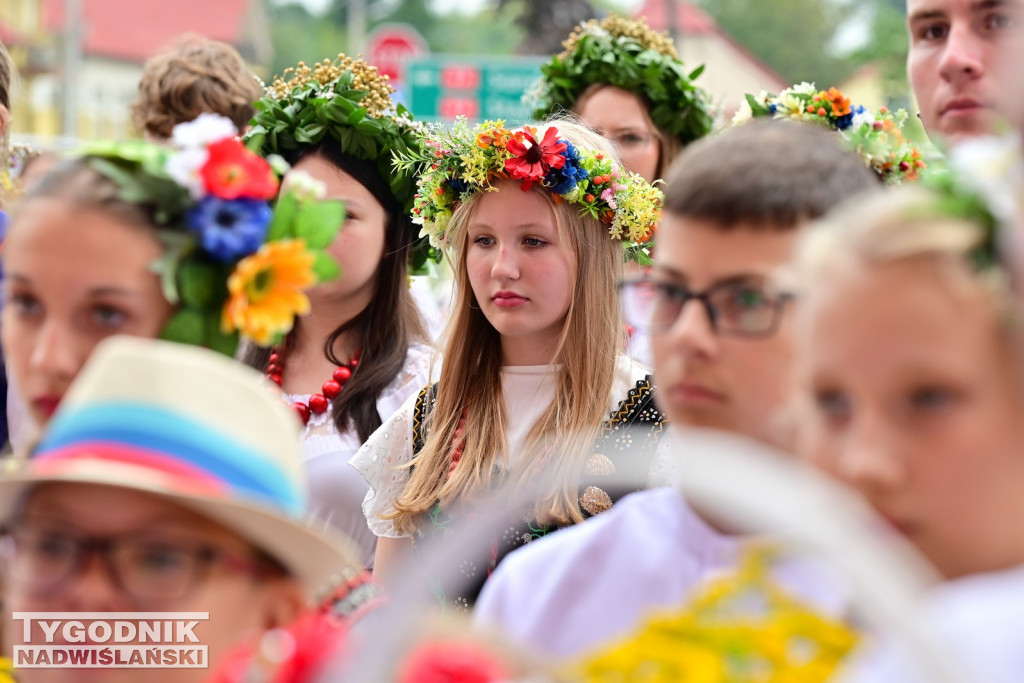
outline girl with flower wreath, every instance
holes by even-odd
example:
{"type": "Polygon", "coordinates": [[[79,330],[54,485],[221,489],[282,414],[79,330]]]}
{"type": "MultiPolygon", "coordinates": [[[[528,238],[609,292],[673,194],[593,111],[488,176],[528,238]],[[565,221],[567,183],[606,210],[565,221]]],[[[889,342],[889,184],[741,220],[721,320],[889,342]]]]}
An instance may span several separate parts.
{"type": "MultiPolygon", "coordinates": [[[[795,330],[803,457],[862,494],[888,526],[916,546],[944,580],[925,604],[928,626],[952,655],[964,655],[970,680],[1007,681],[1020,679],[1019,638],[1024,590],[1024,397],[1019,306],[1002,250],[1005,236],[1017,227],[975,190],[992,168],[976,167],[924,181],[928,187],[906,186],[836,210],[808,235],[798,252],[797,267],[802,300],[795,330]]],[[[868,664],[855,681],[928,681],[898,656],[868,664]]]]}
{"type": "Polygon", "coordinates": [[[600,21],[590,20],[577,26],[564,43],[564,51],[542,66],[542,77],[525,97],[535,105],[534,116],[540,120],[559,111],[572,111],[586,124],[612,141],[625,168],[640,175],[650,183],[662,178],[683,147],[711,132],[713,121],[707,92],[693,82],[704,67],[687,73],[668,34],[654,32],[643,20],[632,20],[614,14],[600,21]]]}
{"type": "Polygon", "coordinates": [[[453,265],[456,293],[439,380],[409,401],[370,438],[351,461],[371,485],[363,507],[370,527],[379,538],[375,574],[387,584],[400,574],[399,555],[407,548],[444,534],[459,505],[469,503],[502,481],[513,486],[548,475],[556,483],[536,501],[535,509],[486,550],[462,560],[460,585],[443,587],[444,602],[469,607],[490,570],[513,548],[560,526],[573,524],[611,507],[618,492],[603,490],[602,476],[632,474],[640,488],[662,432],[662,418],[653,404],[648,372],[619,353],[623,336],[616,292],[625,254],[643,257],[642,244],[657,222],[661,193],[638,176],[622,171],[608,142],[580,125],[561,120],[536,129],[507,130],[501,122],[486,122],[471,131],[463,120],[450,131],[427,131],[421,151],[399,156],[399,168],[416,168],[421,174],[414,213],[433,243],[445,249],[453,265]]]}
{"type": "Polygon", "coordinates": [[[360,546],[366,566],[372,566],[376,543],[360,508],[368,486],[347,462],[366,439],[429,380],[431,350],[409,283],[409,269],[424,266],[426,244],[416,244],[416,229],[409,216],[415,189],[411,174],[392,169],[392,154],[419,147],[405,109],[392,105],[390,86],[371,64],[343,56],[308,67],[302,64],[276,80],[256,105],[258,113],[246,138],[250,147],[264,155],[281,154],[294,168],[324,183],[328,197],[345,201],[346,227],[326,249],[342,267],[340,277],[310,290],[311,310],[274,349],[249,348],[243,357],[248,364],[266,372],[269,380],[280,386],[306,425],[301,439],[310,483],[310,513],[342,530],[360,546]]]}
{"type": "Polygon", "coordinates": [[[280,199],[290,210],[274,212],[268,200],[278,195],[279,180],[269,164],[243,146],[230,120],[210,113],[176,128],[169,148],[139,141],[93,143],[51,171],[20,199],[3,248],[5,280],[1,336],[11,376],[38,427],[45,427],[75,377],[98,343],[112,334],[156,338],[209,347],[230,356],[235,353],[240,337],[268,345],[291,329],[295,317],[309,310],[305,290],[322,278],[330,278],[337,267],[321,249],[331,241],[343,215],[341,204],[318,202],[288,191],[280,199]],[[313,217],[335,216],[331,227],[313,226],[313,217]]]}

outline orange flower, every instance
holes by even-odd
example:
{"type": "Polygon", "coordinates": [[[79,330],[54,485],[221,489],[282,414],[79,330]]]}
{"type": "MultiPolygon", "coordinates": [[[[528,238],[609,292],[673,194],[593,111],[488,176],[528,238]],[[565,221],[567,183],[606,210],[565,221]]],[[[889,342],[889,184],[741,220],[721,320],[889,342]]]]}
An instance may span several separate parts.
{"type": "Polygon", "coordinates": [[[842,93],[833,86],[826,94],[832,106],[833,115],[837,117],[848,115],[852,112],[850,99],[844,97],[842,93]]]}
{"type": "Polygon", "coordinates": [[[490,135],[485,133],[477,134],[476,143],[478,147],[484,149],[488,148],[492,146],[494,142],[494,138],[490,135]]]}
{"type": "Polygon", "coordinates": [[[240,261],[228,279],[229,296],[222,313],[221,327],[226,332],[237,331],[261,345],[268,345],[292,329],[295,316],[307,314],[310,309],[310,302],[304,291],[315,284],[317,280],[313,270],[314,256],[307,248],[304,239],[267,242],[255,253],[240,261]]]}

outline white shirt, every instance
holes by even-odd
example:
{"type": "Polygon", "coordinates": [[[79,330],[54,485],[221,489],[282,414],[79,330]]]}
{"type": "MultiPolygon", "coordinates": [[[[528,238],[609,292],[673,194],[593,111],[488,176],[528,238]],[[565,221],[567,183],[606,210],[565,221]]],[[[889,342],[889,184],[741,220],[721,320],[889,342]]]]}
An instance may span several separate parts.
{"type": "MultiPolygon", "coordinates": [[[[413,457],[412,421],[417,396],[413,396],[373,434],[350,461],[370,486],[363,503],[363,510],[370,529],[378,536],[396,538],[409,536],[398,531],[391,520],[385,520],[380,517],[394,511],[394,503],[409,481],[412,472],[405,466],[413,457]]],[[[501,369],[502,390],[505,412],[506,440],[512,460],[519,453],[531,428],[550,406],[555,396],[555,384],[559,365],[539,366],[508,366],[501,369]]],[[[620,356],[609,402],[609,411],[613,410],[633,386],[650,372],[646,368],[620,356]]]]}
{"type": "MultiPolygon", "coordinates": [[[[706,581],[736,566],[741,556],[743,537],[720,534],[697,515],[674,488],[657,488],[628,495],[607,512],[533,542],[509,555],[485,584],[473,614],[476,621],[499,629],[533,651],[557,658],[574,656],[634,633],[654,612],[682,608],[695,590],[706,581]]],[[[773,576],[785,589],[833,615],[845,607],[845,596],[818,567],[800,561],[786,561],[773,570],[773,576]]]]}
{"type": "MultiPolygon", "coordinates": [[[[944,671],[953,666],[954,680],[983,683],[1015,683],[1024,679],[1024,566],[961,578],[937,586],[928,597],[920,618],[926,634],[946,661],[940,662],[944,671]]],[[[884,643],[873,649],[866,649],[847,676],[840,680],[848,683],[933,683],[918,663],[909,654],[891,643],[884,643]]]]}
{"type": "MultiPolygon", "coordinates": [[[[369,488],[361,475],[347,462],[362,444],[355,429],[338,432],[329,411],[312,415],[302,434],[302,449],[309,490],[307,512],[319,521],[326,522],[348,535],[361,550],[365,567],[372,566],[377,538],[368,527],[361,506],[369,488]]],[[[385,422],[412,396],[430,381],[431,348],[420,344],[414,344],[409,347],[405,364],[400,372],[378,397],[376,404],[381,419],[385,422]]],[[[308,395],[289,395],[289,402],[309,399],[308,395]]]]}

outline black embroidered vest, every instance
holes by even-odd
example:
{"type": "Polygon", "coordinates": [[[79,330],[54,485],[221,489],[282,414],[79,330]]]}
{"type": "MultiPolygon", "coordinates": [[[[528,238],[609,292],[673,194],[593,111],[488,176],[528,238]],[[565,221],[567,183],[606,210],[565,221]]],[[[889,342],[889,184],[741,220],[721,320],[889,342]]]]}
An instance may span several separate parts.
{"type": "MultiPolygon", "coordinates": [[[[582,515],[587,518],[611,508],[618,499],[645,486],[650,465],[666,423],[654,402],[651,375],[636,383],[602,427],[584,467],[584,474],[579,485],[579,504],[582,515]],[[629,482],[624,486],[613,487],[607,482],[613,473],[617,482],[629,482]]],[[[458,562],[458,574],[449,581],[435,580],[431,588],[442,605],[464,610],[471,607],[491,572],[508,553],[561,527],[540,525],[528,513],[519,518],[509,520],[500,536],[495,538],[487,552],[477,552],[462,558],[452,558],[451,562],[458,562]]],[[[426,540],[441,541],[451,533],[451,517],[437,502],[418,527],[413,539],[414,548],[420,549],[426,540]]],[[[425,421],[436,401],[437,384],[420,391],[413,413],[413,454],[418,454],[424,446],[426,439],[425,421]]]]}

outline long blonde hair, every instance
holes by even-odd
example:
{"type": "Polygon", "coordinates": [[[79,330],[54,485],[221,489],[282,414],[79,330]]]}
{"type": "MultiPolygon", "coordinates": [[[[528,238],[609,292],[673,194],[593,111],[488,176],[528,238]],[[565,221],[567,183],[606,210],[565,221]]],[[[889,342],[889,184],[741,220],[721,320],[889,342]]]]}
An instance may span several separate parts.
{"type": "Polygon", "coordinates": [[[1004,320],[1011,321],[1014,303],[1008,275],[1003,268],[993,266],[978,267],[977,251],[987,240],[986,230],[980,222],[947,214],[942,208],[939,195],[918,186],[903,186],[886,192],[859,197],[840,206],[806,231],[797,250],[796,267],[799,288],[810,291],[833,278],[837,269],[850,264],[874,267],[905,261],[927,261],[935,264],[944,274],[949,283],[958,288],[981,288],[998,308],[1006,314],[1004,320]]]}
{"type": "MultiPolygon", "coordinates": [[[[560,239],[574,252],[573,295],[553,362],[559,364],[554,401],[528,435],[511,477],[513,485],[535,480],[542,472],[555,483],[537,502],[534,514],[543,523],[581,522],[577,486],[598,429],[608,414],[610,395],[623,334],[616,291],[623,260],[621,243],[610,238],[606,226],[596,219],[584,216],[572,205],[556,201],[546,189],[534,188],[551,205],[560,239]]],[[[418,516],[428,511],[438,500],[443,505],[489,491],[493,483],[494,472],[507,448],[501,379],[501,337],[484,316],[470,286],[465,260],[469,243],[468,228],[481,194],[477,194],[458,207],[449,225],[456,296],[435,403],[424,425],[428,431],[422,450],[412,461],[413,476],[396,502],[395,527],[405,531],[414,530],[418,516]],[[461,442],[463,455],[449,478],[448,474],[453,454],[461,442]],[[460,438],[455,434],[465,414],[460,438]]],[[[557,121],[560,137],[576,145],[598,150],[614,159],[614,150],[602,137],[574,123],[557,121]]]]}

